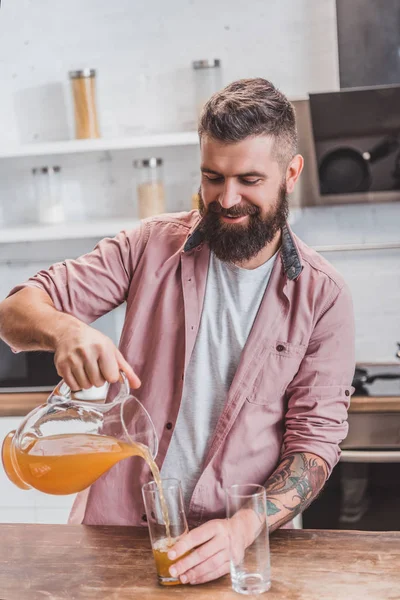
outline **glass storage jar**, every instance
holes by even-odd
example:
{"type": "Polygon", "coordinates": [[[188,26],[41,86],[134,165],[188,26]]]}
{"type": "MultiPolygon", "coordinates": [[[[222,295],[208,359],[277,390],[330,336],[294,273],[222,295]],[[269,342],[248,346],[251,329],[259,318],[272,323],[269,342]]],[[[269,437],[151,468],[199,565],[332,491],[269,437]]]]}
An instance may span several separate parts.
{"type": "Polygon", "coordinates": [[[152,158],[136,160],[133,163],[136,172],[138,212],[139,218],[142,219],[165,212],[165,196],[162,171],[163,163],[162,158],[152,158]]]}
{"type": "Polygon", "coordinates": [[[200,117],[204,105],[215,92],[219,91],[222,87],[222,79],[221,62],[218,58],[211,60],[199,60],[193,61],[192,65],[194,70],[195,78],[195,90],[197,115],[200,117]]]}
{"type": "Polygon", "coordinates": [[[34,177],[34,182],[36,202],[39,222],[46,224],[54,224],[64,221],[64,213],[63,194],[61,176],[61,166],[42,166],[44,167],[33,168],[32,173],[34,177]]]}
{"type": "Polygon", "coordinates": [[[68,72],[71,80],[74,106],[75,124],[75,135],[77,139],[98,138],[100,137],[96,105],[96,71],[92,68],[68,72]]]}

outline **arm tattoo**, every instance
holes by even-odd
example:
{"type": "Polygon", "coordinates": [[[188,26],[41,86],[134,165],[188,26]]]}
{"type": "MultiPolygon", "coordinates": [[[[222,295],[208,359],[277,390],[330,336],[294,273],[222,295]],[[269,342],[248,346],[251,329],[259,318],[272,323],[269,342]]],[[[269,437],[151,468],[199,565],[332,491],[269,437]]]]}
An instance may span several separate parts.
{"type": "Polygon", "coordinates": [[[278,466],[266,483],[266,489],[268,501],[268,517],[274,516],[273,522],[270,527],[272,531],[306,509],[320,492],[327,478],[327,469],[324,460],[312,453],[297,453],[285,458],[278,466]]]}

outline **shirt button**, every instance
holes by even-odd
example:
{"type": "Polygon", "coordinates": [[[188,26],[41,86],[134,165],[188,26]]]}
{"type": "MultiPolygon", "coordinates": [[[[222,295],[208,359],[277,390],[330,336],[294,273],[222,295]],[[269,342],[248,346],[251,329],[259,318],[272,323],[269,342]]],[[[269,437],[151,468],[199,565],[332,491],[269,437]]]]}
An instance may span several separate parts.
{"type": "Polygon", "coordinates": [[[148,515],[144,514],[142,516],[142,521],[147,522],[147,516],[148,515]]]}
{"type": "Polygon", "coordinates": [[[349,390],[345,390],[345,395],[348,396],[350,395],[350,391],[349,390]]]}
{"type": "Polygon", "coordinates": [[[171,430],[173,426],[172,422],[168,422],[166,425],[166,428],[169,430],[171,430]]]}
{"type": "Polygon", "coordinates": [[[279,352],[281,352],[285,350],[285,348],[282,344],[278,344],[280,345],[277,345],[276,350],[279,352]]]}

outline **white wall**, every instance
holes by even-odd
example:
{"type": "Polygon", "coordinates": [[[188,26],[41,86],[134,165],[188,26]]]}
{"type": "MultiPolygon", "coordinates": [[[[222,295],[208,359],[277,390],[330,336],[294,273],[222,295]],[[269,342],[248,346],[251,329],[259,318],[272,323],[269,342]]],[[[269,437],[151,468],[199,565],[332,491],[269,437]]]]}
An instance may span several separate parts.
{"type": "Polygon", "coordinates": [[[335,0],[154,0],[150,2],[122,0],[113,3],[108,0],[2,0],[0,24],[0,67],[1,77],[0,118],[1,144],[64,138],[72,135],[68,70],[88,66],[98,69],[98,90],[101,128],[104,136],[127,135],[148,131],[193,128],[195,118],[191,61],[204,58],[221,58],[225,83],[241,77],[263,76],[269,78],[291,96],[305,96],[308,92],[336,88],[338,79],[335,0]]]}

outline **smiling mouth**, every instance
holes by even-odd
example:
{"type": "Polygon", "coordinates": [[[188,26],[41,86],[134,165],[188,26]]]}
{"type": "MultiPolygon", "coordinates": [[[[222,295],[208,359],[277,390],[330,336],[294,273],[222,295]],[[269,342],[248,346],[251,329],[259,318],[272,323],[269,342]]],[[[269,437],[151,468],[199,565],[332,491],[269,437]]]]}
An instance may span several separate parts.
{"type": "Polygon", "coordinates": [[[229,215],[220,215],[221,218],[226,221],[231,222],[239,222],[245,219],[245,218],[249,216],[246,214],[244,215],[233,216],[229,215]]]}

